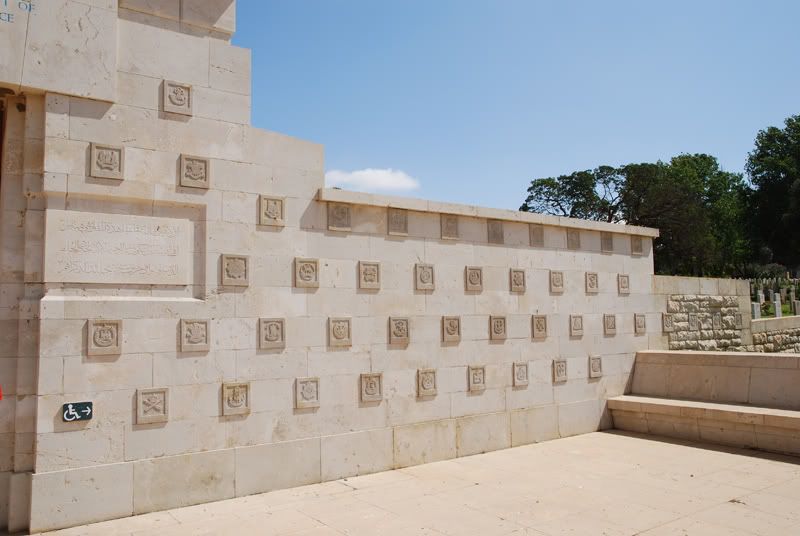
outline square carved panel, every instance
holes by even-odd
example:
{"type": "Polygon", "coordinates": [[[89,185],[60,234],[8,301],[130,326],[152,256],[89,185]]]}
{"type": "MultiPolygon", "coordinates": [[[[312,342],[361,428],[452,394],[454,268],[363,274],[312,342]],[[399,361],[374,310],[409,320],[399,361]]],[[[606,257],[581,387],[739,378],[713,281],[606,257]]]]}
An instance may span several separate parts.
{"type": "Polygon", "coordinates": [[[603,376],[602,359],[600,356],[589,356],[589,378],[599,378],[603,376]]]}
{"type": "Polygon", "coordinates": [[[437,388],[436,369],[419,369],[417,372],[417,394],[419,398],[423,397],[436,396],[437,392],[437,388]]]}
{"type": "Polygon", "coordinates": [[[328,203],[328,229],[335,231],[351,231],[351,224],[352,208],[349,204],[333,203],[328,203]]]}
{"type": "Polygon", "coordinates": [[[513,387],[523,387],[529,385],[529,373],[528,362],[515,362],[512,367],[513,379],[513,387]]]}
{"type": "Polygon", "coordinates": [[[259,224],[263,226],[270,226],[283,227],[285,224],[285,198],[271,196],[261,195],[259,199],[259,224]]]}
{"type": "Polygon", "coordinates": [[[643,253],[643,240],[641,236],[632,235],[631,238],[631,254],[635,256],[641,256],[643,253]]]}
{"type": "Polygon", "coordinates": [[[566,229],[567,249],[572,250],[579,250],[581,246],[581,240],[580,231],[577,229],[566,229]]]}
{"type": "Polygon", "coordinates": [[[295,288],[318,288],[320,284],[319,281],[319,259],[299,258],[295,258],[294,265],[295,269],[294,272],[295,288]]]}
{"type": "Polygon", "coordinates": [[[546,339],[548,335],[548,323],[546,315],[532,315],[532,335],[534,339],[546,339]]]}
{"type": "Polygon", "coordinates": [[[525,293],[526,289],[526,273],[524,269],[518,269],[510,268],[510,291],[517,293],[525,293]]]}
{"type": "Polygon", "coordinates": [[[295,379],[295,409],[301,409],[316,408],[320,407],[320,381],[318,377],[304,377],[295,379]]]}
{"type": "Polygon", "coordinates": [[[459,220],[457,215],[447,214],[440,214],[441,238],[447,240],[455,240],[459,239],[459,220]]]}
{"type": "Polygon", "coordinates": [[[567,361],[562,359],[563,360],[553,360],[553,383],[562,383],[567,382],[568,378],[567,365],[567,361]]]}
{"type": "Polygon", "coordinates": [[[394,236],[408,236],[408,211],[409,210],[389,207],[388,210],[387,224],[388,228],[388,234],[394,236]]]}
{"type": "Polygon", "coordinates": [[[605,335],[615,335],[617,330],[616,325],[616,314],[604,314],[603,317],[603,327],[605,335]]]}
{"type": "Polygon", "coordinates": [[[208,319],[182,319],[180,323],[180,352],[207,352],[210,348],[210,323],[208,319]]]}
{"type": "Polygon", "coordinates": [[[565,285],[564,274],[562,271],[552,271],[552,269],[549,273],[549,284],[551,293],[558,294],[563,293],[565,289],[565,285]]]}
{"type": "Polygon", "coordinates": [[[495,341],[505,340],[507,337],[507,320],[505,316],[489,316],[489,339],[495,341]]]}
{"type": "Polygon", "coordinates": [[[672,314],[666,313],[662,313],[662,329],[663,333],[671,333],[675,331],[674,318],[672,314]]]}
{"type": "Polygon", "coordinates": [[[245,415],[249,414],[251,409],[250,392],[250,382],[240,382],[236,383],[222,383],[222,412],[223,416],[240,415],[245,415]]]}
{"type": "Polygon", "coordinates": [[[569,332],[571,337],[579,337],[583,336],[584,330],[583,319],[582,315],[569,315],[569,332]]]}
{"type": "Polygon", "coordinates": [[[380,262],[374,261],[359,261],[358,265],[359,279],[359,288],[363,290],[379,290],[381,287],[381,277],[380,262]]]}
{"type": "Polygon", "coordinates": [[[618,274],[618,294],[630,294],[630,276],[627,274],[618,274]]]}
{"type": "Polygon", "coordinates": [[[408,345],[410,341],[410,319],[407,317],[389,317],[389,344],[396,345],[408,345]]]}
{"type": "Polygon", "coordinates": [[[148,388],[137,390],[136,398],[137,416],[136,422],[140,425],[167,422],[168,418],[169,400],[169,395],[168,388],[148,388]]]}
{"type": "Polygon", "coordinates": [[[529,224],[529,235],[530,245],[533,247],[544,247],[544,226],[540,224],[529,224]]]}
{"type": "Polygon", "coordinates": [[[502,220],[487,220],[487,225],[488,243],[501,245],[504,244],[504,229],[502,220]]]}
{"type": "Polygon", "coordinates": [[[481,267],[467,266],[465,269],[465,291],[480,292],[483,290],[483,272],[481,267]]]}
{"type": "Polygon", "coordinates": [[[249,257],[242,255],[233,255],[223,254],[221,257],[221,286],[245,287],[249,285],[249,257]]]}
{"type": "Polygon", "coordinates": [[[193,89],[191,85],[168,80],[163,80],[163,111],[169,113],[191,116],[193,113],[193,89]]]}
{"type": "MultiPolygon", "coordinates": [[[[735,329],[743,329],[743,317],[742,313],[737,312],[735,313],[734,314],[734,325],[735,329]]],[[[799,311],[796,307],[795,315],[796,314],[800,315],[800,309],[799,311]]]]}
{"type": "Polygon", "coordinates": [[[700,327],[699,317],[697,313],[688,313],[688,326],[690,331],[699,331],[700,327]]]}
{"type": "Polygon", "coordinates": [[[645,334],[647,329],[646,324],[646,314],[634,314],[634,320],[635,334],[645,334]]]}
{"type": "Polygon", "coordinates": [[[415,284],[416,290],[435,290],[435,277],[434,266],[430,264],[415,264],[415,284]]]}
{"type": "Polygon", "coordinates": [[[180,186],[201,189],[209,189],[211,176],[211,166],[210,159],[201,157],[182,154],[180,160],[180,173],[179,182],[180,186]]]}
{"type": "Polygon", "coordinates": [[[613,233],[609,232],[601,232],[601,251],[605,253],[613,252],[614,248],[614,244],[613,233]]]}
{"type": "Polygon", "coordinates": [[[351,326],[351,318],[329,318],[329,345],[333,347],[348,347],[352,345],[351,326]]]}
{"type": "Polygon", "coordinates": [[[599,292],[599,277],[598,273],[592,272],[586,272],[585,277],[585,281],[586,293],[593,294],[599,292]]]}
{"type": "Polygon", "coordinates": [[[259,320],[259,349],[278,349],[285,348],[286,344],[285,318],[263,318],[259,320]]]}
{"type": "Polygon", "coordinates": [[[442,338],[443,342],[460,342],[461,336],[461,331],[460,316],[442,316],[442,338]]]}
{"type": "Polygon", "coordinates": [[[123,146],[112,145],[97,143],[92,143],[90,147],[90,175],[96,178],[100,178],[120,180],[124,180],[124,164],[125,150],[123,146]]]}
{"type": "Polygon", "coordinates": [[[468,366],[468,392],[480,392],[486,390],[486,370],[485,366],[468,366]]]}
{"type": "Polygon", "coordinates": [[[712,329],[715,330],[721,330],[722,328],[722,313],[718,311],[712,314],[712,329]]]}
{"type": "Polygon", "coordinates": [[[122,320],[110,320],[94,319],[87,322],[87,356],[121,355],[122,337],[122,320]]]}
{"type": "Polygon", "coordinates": [[[370,403],[379,402],[383,400],[382,383],[382,373],[368,373],[360,375],[360,396],[361,402],[370,403]]]}

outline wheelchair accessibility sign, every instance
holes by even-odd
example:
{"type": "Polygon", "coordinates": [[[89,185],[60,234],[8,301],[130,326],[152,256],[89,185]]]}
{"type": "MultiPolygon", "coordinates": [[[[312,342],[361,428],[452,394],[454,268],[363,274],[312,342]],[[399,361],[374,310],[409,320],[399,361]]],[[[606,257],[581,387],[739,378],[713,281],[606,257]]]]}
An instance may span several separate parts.
{"type": "Polygon", "coordinates": [[[64,422],[86,421],[91,420],[93,413],[93,402],[78,402],[76,403],[67,403],[62,406],[62,417],[64,422]]]}

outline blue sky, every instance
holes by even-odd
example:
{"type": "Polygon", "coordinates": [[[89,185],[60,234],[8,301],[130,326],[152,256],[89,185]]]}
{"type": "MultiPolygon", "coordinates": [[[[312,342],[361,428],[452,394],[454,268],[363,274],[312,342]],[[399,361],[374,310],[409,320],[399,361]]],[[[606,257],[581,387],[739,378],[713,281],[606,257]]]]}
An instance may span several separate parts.
{"type": "Polygon", "coordinates": [[[683,152],[704,152],[717,156],[725,170],[741,172],[757,131],[800,112],[800,1],[670,1],[374,0],[238,0],[236,44],[253,50],[253,125],[324,144],[330,177],[351,187],[424,198],[515,209],[522,203],[529,180],[609,164],[663,160],[683,152]]]}

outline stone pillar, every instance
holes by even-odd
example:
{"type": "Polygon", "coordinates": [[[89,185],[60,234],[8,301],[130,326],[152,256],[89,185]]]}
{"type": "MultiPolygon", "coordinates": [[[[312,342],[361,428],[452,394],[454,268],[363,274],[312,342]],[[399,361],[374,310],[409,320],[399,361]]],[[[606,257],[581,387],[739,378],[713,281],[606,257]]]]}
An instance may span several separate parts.
{"type": "Polygon", "coordinates": [[[757,293],[757,297],[758,303],[759,305],[764,303],[765,302],[765,298],[764,291],[762,290],[758,290],[757,293]]]}
{"type": "Polygon", "coordinates": [[[751,305],[751,315],[753,320],[762,318],[761,317],[761,308],[760,303],[756,302],[752,302],[751,305]]]}
{"type": "Polygon", "coordinates": [[[795,300],[791,303],[793,303],[793,311],[794,315],[800,315],[800,300],[795,300]]]}
{"type": "Polygon", "coordinates": [[[775,318],[779,318],[782,316],[781,301],[780,296],[776,294],[774,296],[775,318]]]}

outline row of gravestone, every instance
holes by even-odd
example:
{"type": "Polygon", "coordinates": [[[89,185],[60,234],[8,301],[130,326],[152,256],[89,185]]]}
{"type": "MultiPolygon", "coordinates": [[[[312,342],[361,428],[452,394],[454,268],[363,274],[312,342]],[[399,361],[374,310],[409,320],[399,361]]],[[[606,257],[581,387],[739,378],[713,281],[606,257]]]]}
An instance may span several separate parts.
{"type": "MultiPolygon", "coordinates": [[[[136,393],[136,424],[141,425],[154,424],[167,422],[169,417],[169,387],[155,387],[138,389],[136,393]]],[[[251,382],[227,382],[222,384],[221,395],[222,416],[248,415],[251,410],[251,382]]],[[[294,380],[294,408],[299,410],[320,408],[320,385],[321,381],[319,377],[301,377],[294,380]]],[[[384,400],[383,373],[364,373],[359,376],[359,399],[362,404],[379,404],[384,400]]],[[[418,369],[416,375],[416,395],[420,399],[435,397],[438,393],[436,369],[418,369]]],[[[486,365],[471,365],[466,367],[467,371],[466,391],[470,393],[481,393],[487,389],[486,365]]],[[[529,362],[514,362],[511,368],[511,379],[510,386],[516,389],[526,389],[529,385],[529,362]]],[[[552,381],[555,384],[568,382],[567,360],[557,359],[552,361],[552,381]]],[[[597,379],[603,376],[602,358],[598,356],[589,356],[588,375],[589,379],[597,379]]]]}
{"type": "MultiPolygon", "coordinates": [[[[246,287],[250,285],[250,257],[245,255],[223,254],[221,258],[221,271],[220,282],[221,286],[246,287]]],[[[302,258],[294,258],[294,282],[295,288],[320,288],[320,259],[302,258]]],[[[377,261],[358,261],[358,288],[362,290],[381,290],[381,263],[377,261]]],[[[433,291],[436,287],[435,266],[431,264],[417,263],[414,267],[414,286],[416,291],[433,291]]],[[[467,292],[482,292],[484,285],[483,267],[466,266],[464,270],[464,285],[467,292]]],[[[524,269],[509,268],[509,291],[523,294],[527,288],[527,277],[524,269]]],[[[564,293],[566,288],[565,272],[550,270],[549,275],[549,291],[554,294],[564,293]]],[[[585,289],[587,294],[600,293],[600,275],[595,272],[585,272],[585,289]]],[[[617,274],[617,292],[624,295],[630,294],[630,276],[626,274],[617,274]]]]}

